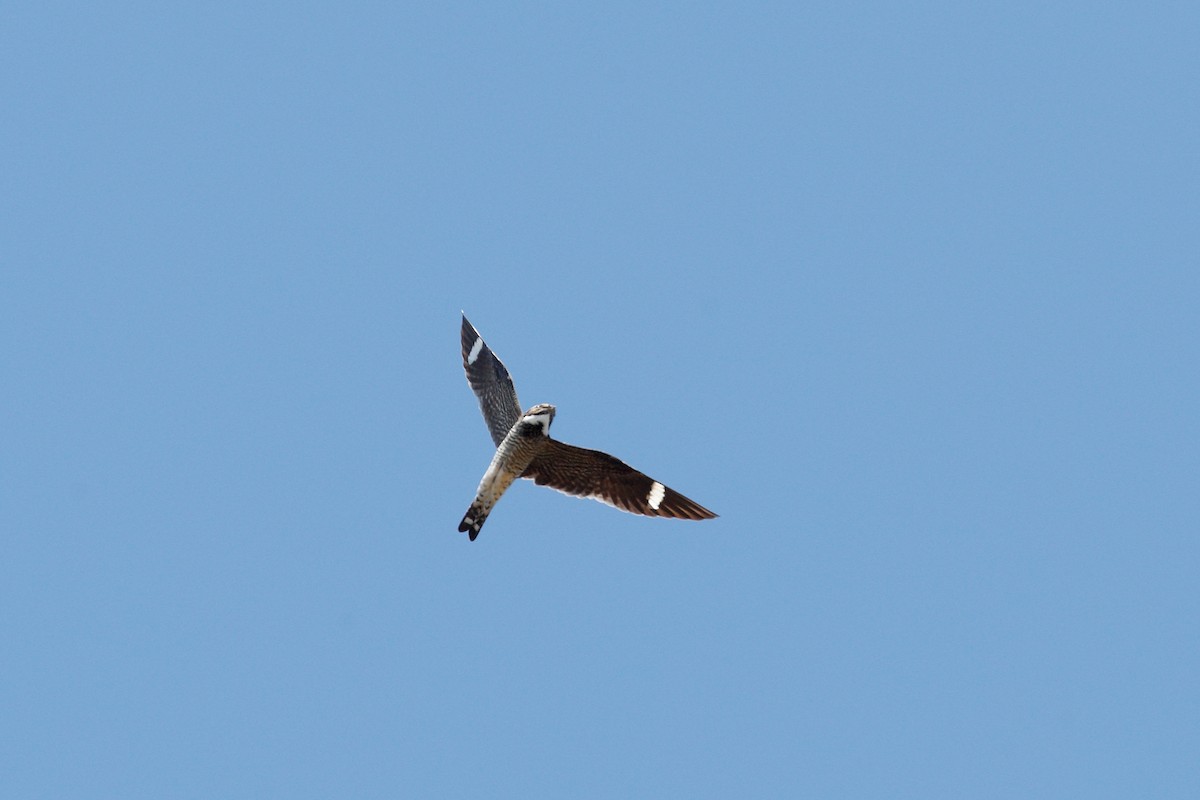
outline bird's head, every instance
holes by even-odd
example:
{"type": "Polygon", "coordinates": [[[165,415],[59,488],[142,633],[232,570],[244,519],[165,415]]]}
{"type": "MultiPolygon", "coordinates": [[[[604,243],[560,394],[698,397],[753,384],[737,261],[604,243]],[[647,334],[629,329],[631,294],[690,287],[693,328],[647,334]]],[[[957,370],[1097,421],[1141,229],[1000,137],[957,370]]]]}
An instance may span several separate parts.
{"type": "Polygon", "coordinates": [[[551,422],[552,422],[556,412],[555,406],[543,403],[534,406],[524,413],[521,419],[521,423],[528,425],[535,425],[539,427],[543,435],[547,435],[551,422]]]}

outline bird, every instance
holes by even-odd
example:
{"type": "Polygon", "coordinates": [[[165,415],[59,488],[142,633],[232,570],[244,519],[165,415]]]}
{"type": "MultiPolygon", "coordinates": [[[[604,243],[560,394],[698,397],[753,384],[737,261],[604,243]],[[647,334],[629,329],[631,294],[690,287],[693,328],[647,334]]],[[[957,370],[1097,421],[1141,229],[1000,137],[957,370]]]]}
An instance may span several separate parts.
{"type": "Polygon", "coordinates": [[[457,530],[468,533],[473,542],[501,496],[520,477],[567,494],[594,499],[624,511],[644,516],[699,520],[716,518],[715,513],[605,452],[578,447],[549,437],[549,430],[556,413],[556,406],[542,402],[522,412],[512,378],[503,364],[463,313],[461,335],[463,364],[468,384],[476,397],[496,451],[457,530]]]}

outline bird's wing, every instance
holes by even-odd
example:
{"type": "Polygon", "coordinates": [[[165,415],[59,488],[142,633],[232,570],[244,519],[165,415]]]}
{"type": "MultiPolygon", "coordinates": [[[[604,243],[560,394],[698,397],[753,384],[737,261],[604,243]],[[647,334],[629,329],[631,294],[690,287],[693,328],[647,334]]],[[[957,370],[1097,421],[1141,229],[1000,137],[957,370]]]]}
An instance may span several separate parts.
{"type": "Polygon", "coordinates": [[[512,426],[521,417],[521,411],[512,380],[506,368],[490,349],[463,314],[461,335],[463,363],[468,383],[478,399],[482,413],[494,443],[498,447],[512,426]]]}
{"type": "Polygon", "coordinates": [[[567,494],[595,499],[625,511],[641,515],[698,520],[714,518],[716,514],[606,453],[574,446],[550,438],[522,476],[567,494]]]}

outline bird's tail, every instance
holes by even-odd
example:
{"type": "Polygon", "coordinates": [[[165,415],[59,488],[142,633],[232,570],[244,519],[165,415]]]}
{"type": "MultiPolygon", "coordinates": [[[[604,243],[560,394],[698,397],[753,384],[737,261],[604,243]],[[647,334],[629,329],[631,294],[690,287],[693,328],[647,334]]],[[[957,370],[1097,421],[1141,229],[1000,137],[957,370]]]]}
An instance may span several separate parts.
{"type": "Polygon", "coordinates": [[[458,532],[469,532],[469,540],[474,541],[478,535],[481,528],[490,512],[490,508],[486,507],[477,500],[470,507],[464,516],[458,528],[458,532]]]}

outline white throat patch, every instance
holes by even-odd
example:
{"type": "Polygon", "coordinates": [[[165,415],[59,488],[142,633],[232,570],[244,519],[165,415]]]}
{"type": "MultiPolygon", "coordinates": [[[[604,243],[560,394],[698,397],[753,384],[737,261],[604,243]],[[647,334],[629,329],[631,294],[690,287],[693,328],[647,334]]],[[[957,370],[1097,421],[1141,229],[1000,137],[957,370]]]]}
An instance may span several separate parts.
{"type": "Polygon", "coordinates": [[[550,413],[542,413],[537,415],[531,414],[527,414],[521,420],[526,423],[539,425],[543,433],[547,433],[551,417],[550,413]]]}

